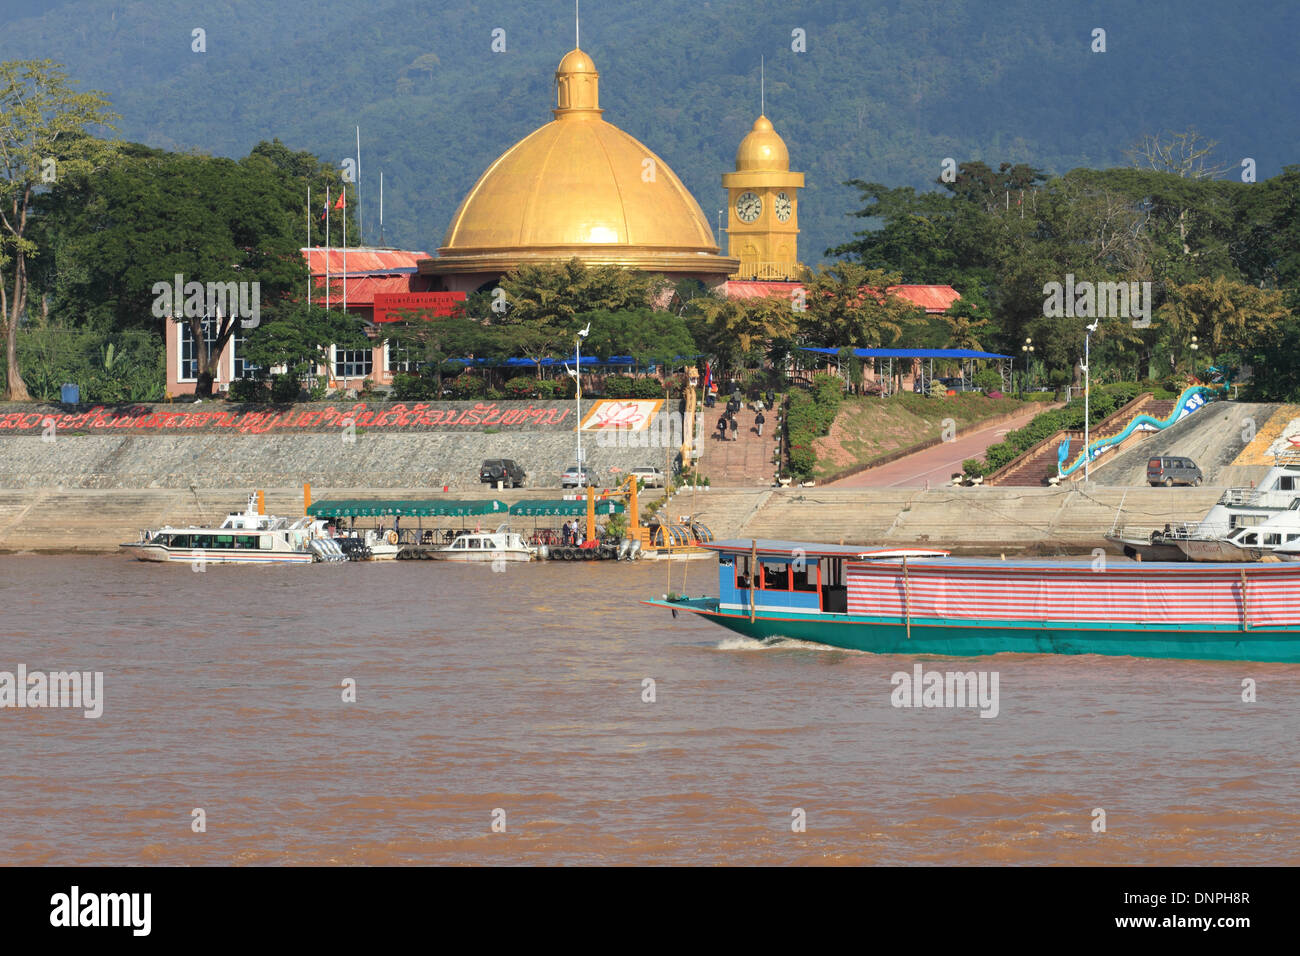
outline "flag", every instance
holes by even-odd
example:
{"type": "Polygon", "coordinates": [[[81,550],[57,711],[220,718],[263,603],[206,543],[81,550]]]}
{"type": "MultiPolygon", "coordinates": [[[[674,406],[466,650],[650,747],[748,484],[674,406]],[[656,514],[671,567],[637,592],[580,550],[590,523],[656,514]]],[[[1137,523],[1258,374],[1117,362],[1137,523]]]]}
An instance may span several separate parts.
{"type": "Polygon", "coordinates": [[[322,211],[321,220],[327,220],[328,218],[329,206],[328,199],[324,205],[323,204],[322,211]]]}
{"type": "Polygon", "coordinates": [[[344,190],[340,192],[340,193],[334,205],[334,209],[343,209],[346,207],[346,203],[345,199],[346,191],[344,190]]]}
{"type": "Polygon", "coordinates": [[[712,374],[711,363],[706,360],[702,389],[703,393],[708,394],[712,382],[712,374]]]}

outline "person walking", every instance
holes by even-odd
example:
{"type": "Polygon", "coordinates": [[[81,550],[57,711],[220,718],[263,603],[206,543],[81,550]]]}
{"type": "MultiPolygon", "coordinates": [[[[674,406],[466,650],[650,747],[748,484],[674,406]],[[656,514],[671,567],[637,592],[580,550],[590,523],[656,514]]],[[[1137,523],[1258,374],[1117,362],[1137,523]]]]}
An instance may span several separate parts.
{"type": "Polygon", "coordinates": [[[732,441],[738,441],[738,429],[739,431],[738,421],[735,415],[733,415],[730,420],[730,425],[732,441]]]}
{"type": "Polygon", "coordinates": [[[766,392],[766,403],[769,408],[775,407],[775,393],[773,389],[769,388],[766,392]]]}
{"type": "Polygon", "coordinates": [[[761,409],[756,415],[755,420],[756,428],[758,436],[762,437],[764,424],[766,419],[761,409]]]}
{"type": "Polygon", "coordinates": [[[727,431],[728,421],[728,415],[723,412],[718,421],[717,427],[719,434],[719,440],[725,440],[727,431]]]}

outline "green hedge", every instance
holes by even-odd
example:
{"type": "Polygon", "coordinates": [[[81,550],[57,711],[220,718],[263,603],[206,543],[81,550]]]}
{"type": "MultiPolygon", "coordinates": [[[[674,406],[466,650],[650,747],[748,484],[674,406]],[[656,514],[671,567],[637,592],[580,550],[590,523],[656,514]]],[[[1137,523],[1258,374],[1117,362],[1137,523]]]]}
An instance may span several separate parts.
{"type": "Polygon", "coordinates": [[[603,380],[602,395],[607,398],[625,398],[644,399],[661,398],[664,394],[664,384],[652,377],[636,377],[628,375],[609,375],[603,380]]]}
{"type": "Polygon", "coordinates": [[[844,396],[843,382],[835,375],[816,375],[809,391],[794,390],[790,393],[785,422],[789,446],[789,474],[797,480],[806,480],[812,477],[817,458],[812,444],[815,440],[828,434],[844,396]]]}
{"type": "MultiPolygon", "coordinates": [[[[1023,428],[1008,433],[1004,441],[987,449],[984,460],[972,459],[963,462],[964,473],[971,476],[991,474],[1042,441],[1063,430],[1082,429],[1084,424],[1084,401],[1081,397],[1072,400],[1062,408],[1047,411],[1037,416],[1023,428]]],[[[1090,425],[1095,425],[1146,391],[1152,391],[1157,398],[1170,397],[1166,390],[1156,387],[1151,382],[1137,383],[1121,383],[1093,387],[1089,407],[1090,425]]]]}

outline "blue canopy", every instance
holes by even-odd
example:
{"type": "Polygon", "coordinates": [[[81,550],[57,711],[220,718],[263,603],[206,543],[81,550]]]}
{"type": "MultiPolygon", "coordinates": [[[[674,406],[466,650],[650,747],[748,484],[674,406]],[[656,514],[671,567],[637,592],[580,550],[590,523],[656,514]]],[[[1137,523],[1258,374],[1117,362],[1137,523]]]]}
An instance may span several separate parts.
{"type": "MultiPolygon", "coordinates": [[[[1007,359],[1012,357],[1007,355],[964,349],[876,349],[854,348],[851,353],[857,358],[908,358],[959,359],[1007,359]]],[[[841,349],[822,347],[802,347],[802,350],[831,355],[837,355],[841,349]]]]}

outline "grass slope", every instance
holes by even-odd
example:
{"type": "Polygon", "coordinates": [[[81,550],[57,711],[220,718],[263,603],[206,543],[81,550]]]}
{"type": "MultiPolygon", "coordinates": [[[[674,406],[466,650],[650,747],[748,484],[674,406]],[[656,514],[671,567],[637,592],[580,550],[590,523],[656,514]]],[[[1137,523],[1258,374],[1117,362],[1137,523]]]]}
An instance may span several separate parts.
{"type": "Polygon", "coordinates": [[[981,393],[971,392],[936,399],[912,393],[901,393],[887,398],[873,397],[846,397],[827,436],[816,440],[813,446],[817,457],[814,475],[819,482],[848,468],[873,463],[899,450],[939,437],[950,418],[959,433],[979,422],[1017,411],[1030,403],[1007,397],[992,399],[981,393]]]}

